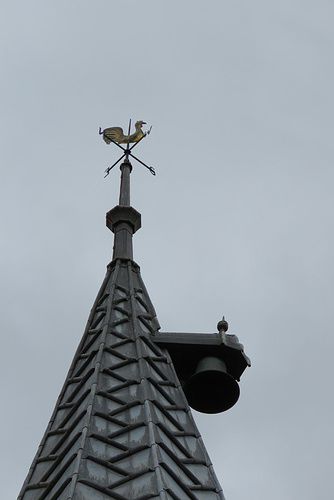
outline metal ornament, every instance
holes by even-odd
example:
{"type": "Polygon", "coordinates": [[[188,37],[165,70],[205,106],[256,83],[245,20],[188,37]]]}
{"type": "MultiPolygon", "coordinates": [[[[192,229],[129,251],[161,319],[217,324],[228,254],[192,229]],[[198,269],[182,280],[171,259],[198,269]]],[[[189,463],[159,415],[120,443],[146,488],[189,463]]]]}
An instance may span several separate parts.
{"type": "Polygon", "coordinates": [[[113,143],[117,146],[123,151],[123,155],[112,165],[105,170],[105,177],[109,174],[111,169],[119,163],[122,159],[129,160],[129,155],[149,170],[153,174],[151,175],[156,175],[155,169],[153,167],[149,166],[143,162],[132,153],[133,148],[145,137],[151,133],[152,125],[148,131],[143,132],[142,127],[146,122],[140,120],[135,123],[135,132],[132,134],[130,134],[131,124],[131,120],[130,118],[128,130],[128,134],[126,136],[123,132],[123,129],[120,127],[111,127],[107,128],[102,131],[101,126],[99,129],[99,134],[103,136],[103,140],[108,144],[113,143]],[[126,148],[125,148],[119,144],[127,144],[126,148]],[[133,144],[130,148],[130,143],[133,144]]]}

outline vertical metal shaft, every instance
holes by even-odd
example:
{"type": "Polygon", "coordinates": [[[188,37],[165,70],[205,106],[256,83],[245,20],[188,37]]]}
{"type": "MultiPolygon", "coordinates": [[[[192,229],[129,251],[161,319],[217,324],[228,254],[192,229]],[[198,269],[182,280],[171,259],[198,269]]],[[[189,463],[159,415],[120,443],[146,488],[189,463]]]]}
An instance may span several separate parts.
{"type": "Polygon", "coordinates": [[[126,155],[125,161],[120,165],[121,175],[119,205],[107,213],[107,225],[115,234],[114,240],[113,259],[120,258],[133,260],[132,238],[133,234],[140,226],[140,214],[130,206],[130,174],[132,170],[132,166],[126,155]]]}
{"type": "Polygon", "coordinates": [[[130,175],[132,168],[132,167],[130,163],[126,158],[120,167],[122,173],[121,174],[121,181],[119,201],[119,205],[124,206],[130,206],[130,175]]]}

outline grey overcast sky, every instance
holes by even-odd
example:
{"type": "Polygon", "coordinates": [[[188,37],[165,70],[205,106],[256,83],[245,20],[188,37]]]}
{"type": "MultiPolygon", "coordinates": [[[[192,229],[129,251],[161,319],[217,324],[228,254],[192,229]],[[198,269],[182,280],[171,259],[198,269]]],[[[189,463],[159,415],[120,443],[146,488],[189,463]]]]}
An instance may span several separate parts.
{"type": "Polygon", "coordinates": [[[137,146],[136,155],[157,169],[156,178],[136,163],[132,175],[132,205],[142,213],[142,228],[134,237],[134,253],[164,331],[214,332],[223,313],[253,362],[241,378],[241,400],[229,412],[213,416],[195,415],[227,500],[310,500],[333,497],[333,336],[334,246],[333,223],[334,7],[331,0],[257,0],[157,1],[19,0],[3,3],[1,19],[1,246],[1,400],[1,499],[16,498],[47,425],[111,255],[112,235],[105,227],[105,213],[117,203],[119,184],[118,167],[104,180],[103,170],[118,158],[118,148],[106,145],[98,134],[98,127],[127,126],[128,120],[142,119],[154,127],[150,136],[137,146]]]}

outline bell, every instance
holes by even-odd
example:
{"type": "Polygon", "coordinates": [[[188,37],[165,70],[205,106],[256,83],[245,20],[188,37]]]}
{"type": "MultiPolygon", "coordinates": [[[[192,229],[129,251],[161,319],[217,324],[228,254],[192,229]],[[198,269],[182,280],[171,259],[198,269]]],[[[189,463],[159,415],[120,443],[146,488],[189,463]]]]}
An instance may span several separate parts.
{"type": "Polygon", "coordinates": [[[238,383],[232,376],[227,373],[227,369],[225,364],[221,359],[214,357],[206,357],[201,359],[198,363],[195,374],[190,377],[185,384],[184,391],[189,404],[192,408],[200,412],[212,414],[225,411],[232,407],[237,401],[239,397],[240,391],[238,383]]]}

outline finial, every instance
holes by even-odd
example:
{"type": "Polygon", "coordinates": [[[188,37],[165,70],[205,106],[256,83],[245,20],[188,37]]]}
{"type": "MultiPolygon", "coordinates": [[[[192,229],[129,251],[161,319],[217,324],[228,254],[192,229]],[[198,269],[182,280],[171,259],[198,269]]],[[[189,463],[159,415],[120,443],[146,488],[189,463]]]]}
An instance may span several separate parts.
{"type": "Polygon", "coordinates": [[[223,315],[222,320],[219,321],[217,325],[217,329],[219,333],[223,331],[223,332],[227,332],[228,328],[228,322],[226,321],[224,316],[223,315]]]}
{"type": "Polygon", "coordinates": [[[130,175],[132,167],[127,157],[120,166],[121,172],[120,192],[119,199],[119,205],[115,207],[106,214],[106,225],[115,235],[114,239],[113,260],[119,258],[133,260],[132,236],[141,226],[141,215],[130,204],[130,175]]]}
{"type": "Polygon", "coordinates": [[[130,135],[131,123],[131,119],[129,122],[128,133],[129,134],[125,135],[121,127],[110,127],[103,130],[99,127],[99,134],[103,136],[103,140],[108,144],[113,143],[117,146],[123,151],[123,155],[112,165],[105,170],[105,177],[109,174],[110,170],[115,166],[125,157],[125,160],[129,160],[129,156],[131,156],[137,161],[148,169],[154,175],[156,175],[155,169],[147,165],[135,156],[133,155],[132,150],[142,139],[150,134],[152,127],[152,125],[147,132],[143,132],[142,127],[147,122],[140,120],[135,123],[135,132],[130,135]],[[127,144],[126,149],[119,144],[127,144]],[[134,144],[130,147],[129,145],[130,143],[134,144]]]}

